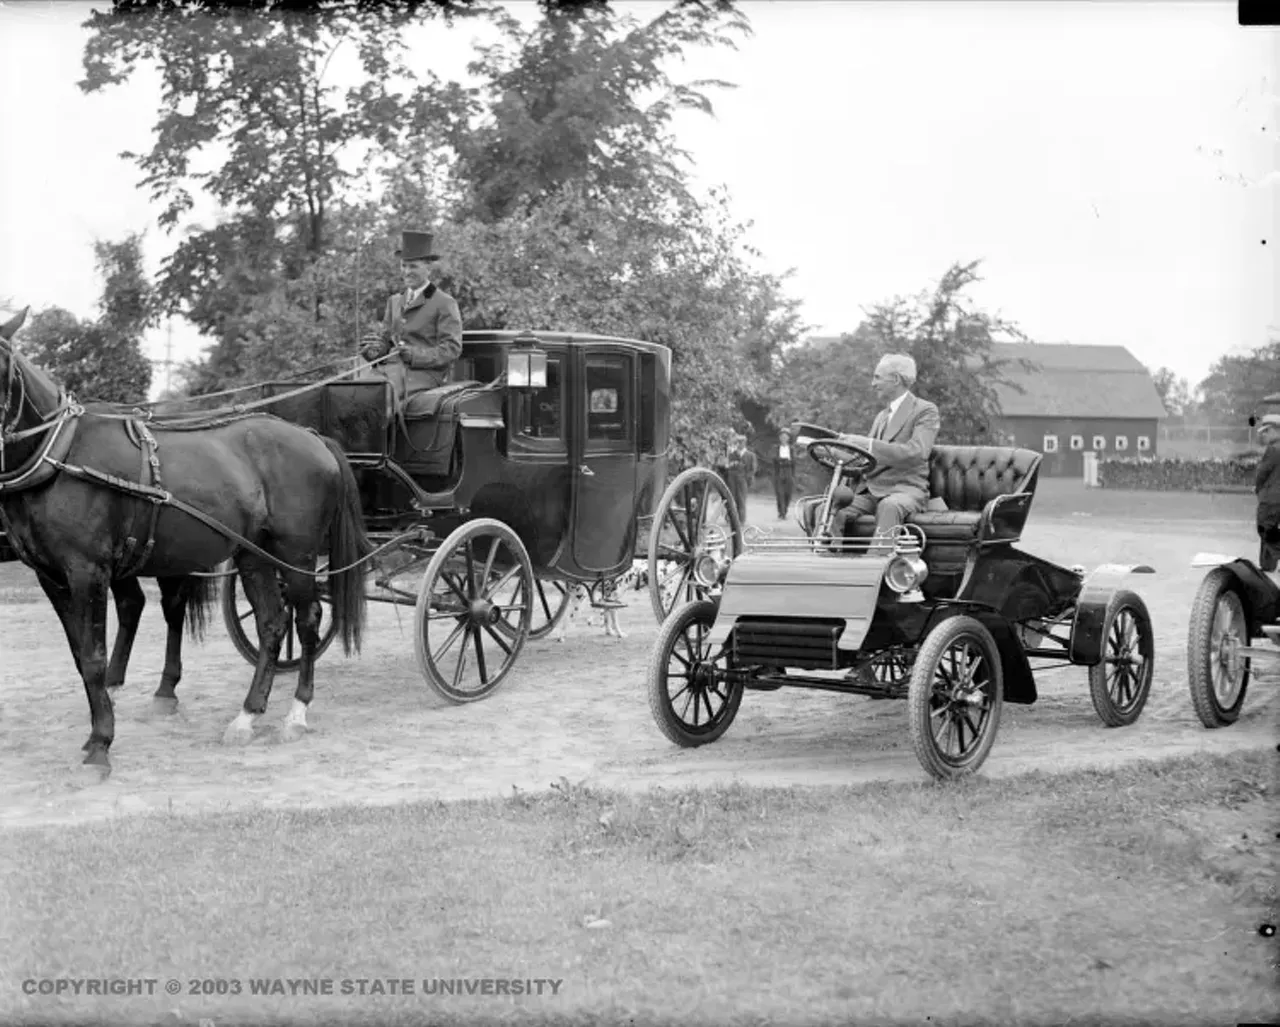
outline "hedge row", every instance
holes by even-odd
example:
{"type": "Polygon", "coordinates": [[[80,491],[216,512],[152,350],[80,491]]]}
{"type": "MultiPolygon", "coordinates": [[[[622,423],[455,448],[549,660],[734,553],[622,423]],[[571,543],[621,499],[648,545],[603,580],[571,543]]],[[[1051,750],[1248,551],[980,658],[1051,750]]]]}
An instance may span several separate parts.
{"type": "Polygon", "coordinates": [[[1099,485],[1105,488],[1169,491],[1190,491],[1220,488],[1234,490],[1244,488],[1252,492],[1259,455],[1249,454],[1227,459],[1186,460],[1178,458],[1115,458],[1099,460],[1098,469],[1099,485]]]}

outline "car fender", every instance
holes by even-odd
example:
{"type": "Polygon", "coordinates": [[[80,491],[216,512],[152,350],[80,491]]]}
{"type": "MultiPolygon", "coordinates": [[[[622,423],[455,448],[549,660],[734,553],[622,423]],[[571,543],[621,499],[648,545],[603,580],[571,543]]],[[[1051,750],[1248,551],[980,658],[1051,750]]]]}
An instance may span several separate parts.
{"type": "Polygon", "coordinates": [[[847,557],[803,550],[782,552],[748,552],[735,559],[726,575],[715,622],[708,637],[712,645],[724,643],[738,617],[789,618],[844,621],[844,627],[837,644],[840,650],[855,651],[861,646],[875,614],[888,557],[847,557]]]}
{"type": "Polygon", "coordinates": [[[1220,568],[1231,575],[1238,584],[1250,630],[1251,637],[1261,637],[1261,626],[1280,622],[1280,587],[1264,572],[1248,559],[1199,552],[1192,560],[1192,567],[1220,568]]]}
{"type": "Polygon", "coordinates": [[[1082,582],[1073,620],[1068,655],[1071,662],[1078,665],[1093,666],[1102,662],[1106,613],[1112,597],[1122,586],[1125,578],[1133,574],[1155,574],[1154,568],[1141,564],[1112,564],[1101,564],[1087,575],[1082,582]]]}

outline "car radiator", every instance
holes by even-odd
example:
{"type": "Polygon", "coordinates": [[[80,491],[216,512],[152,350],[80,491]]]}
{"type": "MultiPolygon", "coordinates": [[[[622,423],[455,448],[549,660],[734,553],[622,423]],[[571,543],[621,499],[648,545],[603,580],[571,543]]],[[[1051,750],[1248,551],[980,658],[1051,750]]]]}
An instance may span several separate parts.
{"type": "Polygon", "coordinates": [[[732,634],[732,650],[735,665],[786,667],[817,669],[839,669],[837,644],[845,626],[843,620],[833,619],[828,620],[739,617],[735,623],[732,634]]]}

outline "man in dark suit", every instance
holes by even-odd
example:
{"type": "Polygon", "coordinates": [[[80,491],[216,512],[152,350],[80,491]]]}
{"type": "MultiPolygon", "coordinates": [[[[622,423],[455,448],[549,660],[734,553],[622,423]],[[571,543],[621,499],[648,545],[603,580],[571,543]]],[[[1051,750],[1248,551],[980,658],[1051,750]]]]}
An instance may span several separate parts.
{"type": "Polygon", "coordinates": [[[791,504],[794,487],[794,461],[789,430],[784,429],[779,432],[779,441],[773,464],[773,473],[775,496],[779,521],[784,519],[791,504]]]}
{"type": "Polygon", "coordinates": [[[905,354],[886,354],[878,363],[872,379],[873,390],[885,407],[877,414],[869,436],[842,434],[841,438],[865,449],[875,457],[878,466],[857,484],[851,499],[833,517],[833,534],[837,539],[843,535],[846,521],[862,514],[875,514],[877,536],[883,536],[913,513],[926,509],[929,497],[928,476],[932,449],[941,425],[937,406],[916,396],[910,391],[916,380],[917,371],[914,359],[905,354]]]}
{"type": "Polygon", "coordinates": [[[1255,479],[1255,490],[1257,497],[1256,525],[1260,541],[1259,565],[1261,570],[1274,573],[1280,563],[1280,414],[1272,413],[1262,417],[1258,424],[1259,440],[1265,448],[1257,469],[1255,479]]]}
{"type": "Polygon", "coordinates": [[[454,298],[436,287],[430,280],[431,265],[441,258],[435,251],[433,233],[404,230],[400,247],[396,252],[399,259],[405,290],[389,296],[381,326],[366,333],[359,352],[365,360],[372,361],[398,349],[400,359],[387,361],[375,370],[392,380],[398,399],[403,400],[413,393],[436,387],[447,381],[452,365],[462,350],[462,323],[458,306],[454,298]]]}

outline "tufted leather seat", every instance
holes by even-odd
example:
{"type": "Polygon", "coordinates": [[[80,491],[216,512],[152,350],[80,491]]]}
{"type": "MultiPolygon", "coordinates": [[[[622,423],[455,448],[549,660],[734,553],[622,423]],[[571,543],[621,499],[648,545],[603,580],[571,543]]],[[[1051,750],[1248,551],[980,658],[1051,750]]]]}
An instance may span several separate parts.
{"type": "MultiPolygon", "coordinates": [[[[1004,540],[1015,540],[1021,533],[1036,485],[1041,455],[1033,450],[1005,447],[936,445],[931,455],[929,477],[931,498],[930,508],[909,517],[908,521],[921,527],[930,541],[975,541],[979,536],[988,505],[999,497],[1023,493],[1029,498],[1027,503],[1011,504],[993,523],[986,534],[1004,540]]],[[[874,516],[862,515],[846,524],[846,536],[871,537],[875,530],[874,516]]]]}

